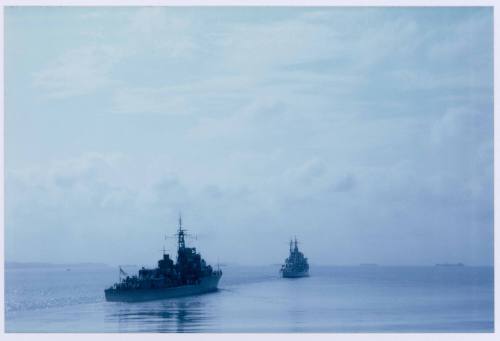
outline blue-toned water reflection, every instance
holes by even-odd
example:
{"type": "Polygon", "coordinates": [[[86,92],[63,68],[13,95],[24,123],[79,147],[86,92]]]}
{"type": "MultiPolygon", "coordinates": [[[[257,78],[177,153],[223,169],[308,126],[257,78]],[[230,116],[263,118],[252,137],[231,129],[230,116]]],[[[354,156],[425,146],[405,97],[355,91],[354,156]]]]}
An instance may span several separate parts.
{"type": "Polygon", "coordinates": [[[220,290],[210,294],[159,301],[135,303],[105,302],[102,290],[114,281],[115,269],[75,271],[6,271],[6,328],[8,332],[489,332],[493,331],[493,267],[442,268],[434,267],[311,267],[311,277],[299,279],[283,279],[278,276],[278,267],[227,267],[220,283],[220,290]]]}

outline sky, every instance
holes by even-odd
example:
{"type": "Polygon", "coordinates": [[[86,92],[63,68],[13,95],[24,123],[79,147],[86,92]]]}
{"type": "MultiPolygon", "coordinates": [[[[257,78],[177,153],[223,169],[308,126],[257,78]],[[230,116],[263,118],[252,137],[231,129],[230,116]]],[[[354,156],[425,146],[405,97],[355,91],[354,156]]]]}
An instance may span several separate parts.
{"type": "Polygon", "coordinates": [[[5,261],[66,263],[77,262],[154,265],[164,248],[175,254],[175,233],[179,211],[192,237],[188,240],[208,262],[260,265],[281,263],[287,256],[289,238],[297,236],[300,248],[313,265],[353,265],[361,263],[396,265],[427,265],[460,262],[470,265],[493,265],[493,9],[486,7],[424,8],[258,7],[252,8],[202,7],[8,7],[5,11],[5,261]]]}

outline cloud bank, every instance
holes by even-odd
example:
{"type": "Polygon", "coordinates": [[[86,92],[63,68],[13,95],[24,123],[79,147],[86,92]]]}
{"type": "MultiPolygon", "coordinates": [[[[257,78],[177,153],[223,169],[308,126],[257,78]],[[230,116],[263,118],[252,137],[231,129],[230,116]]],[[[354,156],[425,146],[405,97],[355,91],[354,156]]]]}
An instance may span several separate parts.
{"type": "Polygon", "coordinates": [[[6,260],[15,261],[153,263],[164,244],[173,251],[173,241],[162,236],[173,233],[178,212],[182,211],[188,228],[198,235],[197,245],[208,259],[253,264],[278,263],[286,256],[288,238],[296,234],[313,264],[430,264],[446,262],[493,264],[493,11],[481,8],[166,8],[8,8],[6,14],[6,260]]]}

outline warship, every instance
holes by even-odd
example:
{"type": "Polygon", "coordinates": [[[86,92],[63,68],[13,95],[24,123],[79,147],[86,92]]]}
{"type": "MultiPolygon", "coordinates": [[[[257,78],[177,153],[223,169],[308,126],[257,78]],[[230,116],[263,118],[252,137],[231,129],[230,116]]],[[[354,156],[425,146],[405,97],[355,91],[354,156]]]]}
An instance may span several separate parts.
{"type": "Polygon", "coordinates": [[[283,278],[292,278],[305,277],[309,276],[309,266],[307,260],[308,259],[304,257],[303,253],[298,250],[298,243],[296,237],[294,241],[290,240],[290,252],[289,257],[285,260],[285,264],[281,266],[280,272],[283,278]]]}
{"type": "Polygon", "coordinates": [[[158,261],[158,267],[153,269],[147,269],[143,267],[139,270],[138,275],[130,276],[120,267],[119,272],[119,282],[104,290],[106,301],[136,302],[163,299],[202,294],[217,291],[218,284],[223,272],[219,269],[215,270],[202,259],[200,254],[196,252],[196,248],[187,247],[185,243],[186,230],[182,226],[182,219],[180,216],[178,230],[176,234],[178,247],[176,264],[163,250],[163,258],[158,261]],[[127,277],[122,278],[122,275],[127,277]]]}

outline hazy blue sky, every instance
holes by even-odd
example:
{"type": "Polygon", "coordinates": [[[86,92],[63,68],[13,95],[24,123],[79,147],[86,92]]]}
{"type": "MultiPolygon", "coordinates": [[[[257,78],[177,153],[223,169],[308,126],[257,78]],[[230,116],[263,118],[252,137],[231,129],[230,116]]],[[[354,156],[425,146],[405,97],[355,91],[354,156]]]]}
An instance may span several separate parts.
{"type": "Polygon", "coordinates": [[[463,262],[467,264],[493,264],[493,11],[487,8],[24,8],[6,8],[5,28],[6,108],[6,261],[99,262],[114,264],[154,264],[163,246],[174,252],[174,239],[163,240],[163,235],[175,233],[178,211],[182,211],[186,226],[199,236],[194,242],[208,261],[266,264],[282,262],[287,255],[289,237],[297,235],[311,264],[433,264],[437,262],[463,262]]]}

